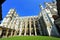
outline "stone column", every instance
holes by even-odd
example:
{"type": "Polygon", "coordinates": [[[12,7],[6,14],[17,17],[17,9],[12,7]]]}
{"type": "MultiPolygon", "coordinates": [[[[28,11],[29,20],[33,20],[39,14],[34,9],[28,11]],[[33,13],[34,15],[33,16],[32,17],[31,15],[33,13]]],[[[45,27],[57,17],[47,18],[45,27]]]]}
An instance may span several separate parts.
{"type": "Polygon", "coordinates": [[[0,38],[2,33],[2,28],[0,28],[0,38]]]}
{"type": "Polygon", "coordinates": [[[31,35],[31,17],[29,23],[30,33],[30,37],[31,35]]]}
{"type": "Polygon", "coordinates": [[[8,36],[9,30],[8,28],[6,31],[6,38],[8,36]]]}
{"type": "Polygon", "coordinates": [[[26,35],[28,23],[28,20],[26,20],[25,23],[25,31],[24,35],[26,35]]]}
{"type": "Polygon", "coordinates": [[[26,35],[26,29],[27,25],[26,20],[24,25],[25,27],[25,31],[24,35],[26,35]]]}
{"type": "Polygon", "coordinates": [[[22,30],[22,23],[21,21],[19,32],[19,36],[21,36],[22,30]]]}
{"type": "Polygon", "coordinates": [[[37,35],[36,29],[35,20],[34,21],[33,20],[34,24],[35,36],[37,35]]]}
{"type": "Polygon", "coordinates": [[[37,21],[38,25],[38,30],[40,31],[40,35],[42,35],[41,27],[40,26],[39,21],[37,21]]]}
{"type": "Polygon", "coordinates": [[[17,35],[17,31],[15,30],[14,32],[14,36],[16,36],[17,35]]]}
{"type": "Polygon", "coordinates": [[[13,30],[11,30],[11,36],[13,36],[13,30]]]}

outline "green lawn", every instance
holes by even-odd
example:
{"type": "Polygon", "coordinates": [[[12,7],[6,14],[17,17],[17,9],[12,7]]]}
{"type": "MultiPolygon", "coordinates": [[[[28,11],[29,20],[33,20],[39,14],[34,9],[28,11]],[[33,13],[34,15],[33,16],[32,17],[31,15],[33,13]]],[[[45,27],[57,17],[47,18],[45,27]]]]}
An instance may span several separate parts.
{"type": "Polygon", "coordinates": [[[14,36],[16,37],[12,37],[4,38],[0,38],[0,40],[60,40],[60,38],[53,37],[43,36],[14,36]]]}

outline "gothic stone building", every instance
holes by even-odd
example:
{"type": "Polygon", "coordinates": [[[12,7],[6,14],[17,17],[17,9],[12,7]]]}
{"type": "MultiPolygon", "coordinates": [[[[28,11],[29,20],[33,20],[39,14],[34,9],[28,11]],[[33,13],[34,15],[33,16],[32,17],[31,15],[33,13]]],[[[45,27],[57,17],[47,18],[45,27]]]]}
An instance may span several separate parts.
{"type": "Polygon", "coordinates": [[[10,9],[8,13],[4,19],[3,20],[1,24],[0,25],[0,37],[4,37],[13,36],[19,35],[17,36],[41,36],[39,35],[46,36],[60,36],[60,35],[57,28],[56,27],[54,23],[54,19],[57,15],[57,11],[56,2],[54,3],[45,3],[46,7],[44,9],[43,6],[40,5],[41,11],[39,14],[40,15],[32,16],[27,16],[21,17],[16,13],[15,9],[10,9]]]}

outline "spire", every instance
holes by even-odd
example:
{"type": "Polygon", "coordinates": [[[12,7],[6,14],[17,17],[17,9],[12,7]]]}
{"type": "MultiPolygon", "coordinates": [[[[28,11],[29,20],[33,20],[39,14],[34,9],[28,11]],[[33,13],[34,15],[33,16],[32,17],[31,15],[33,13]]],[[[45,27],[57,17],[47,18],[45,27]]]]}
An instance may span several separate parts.
{"type": "Polygon", "coordinates": [[[40,9],[43,10],[44,9],[42,5],[39,5],[40,9]]]}
{"type": "Polygon", "coordinates": [[[49,4],[46,2],[43,3],[47,6],[49,4]]]}

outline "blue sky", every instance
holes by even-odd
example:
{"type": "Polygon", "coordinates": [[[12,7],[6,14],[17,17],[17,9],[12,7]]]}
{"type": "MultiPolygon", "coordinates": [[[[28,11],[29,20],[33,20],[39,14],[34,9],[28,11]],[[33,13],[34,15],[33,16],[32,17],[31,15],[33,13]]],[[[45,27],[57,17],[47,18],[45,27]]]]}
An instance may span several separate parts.
{"type": "Polygon", "coordinates": [[[53,0],[7,0],[3,3],[2,7],[2,11],[3,15],[2,13],[3,17],[2,15],[3,19],[7,14],[10,8],[15,8],[17,13],[20,15],[18,16],[29,16],[38,15],[38,14],[40,11],[39,4],[43,5],[44,7],[45,5],[44,6],[44,2],[51,2],[53,0]]]}

